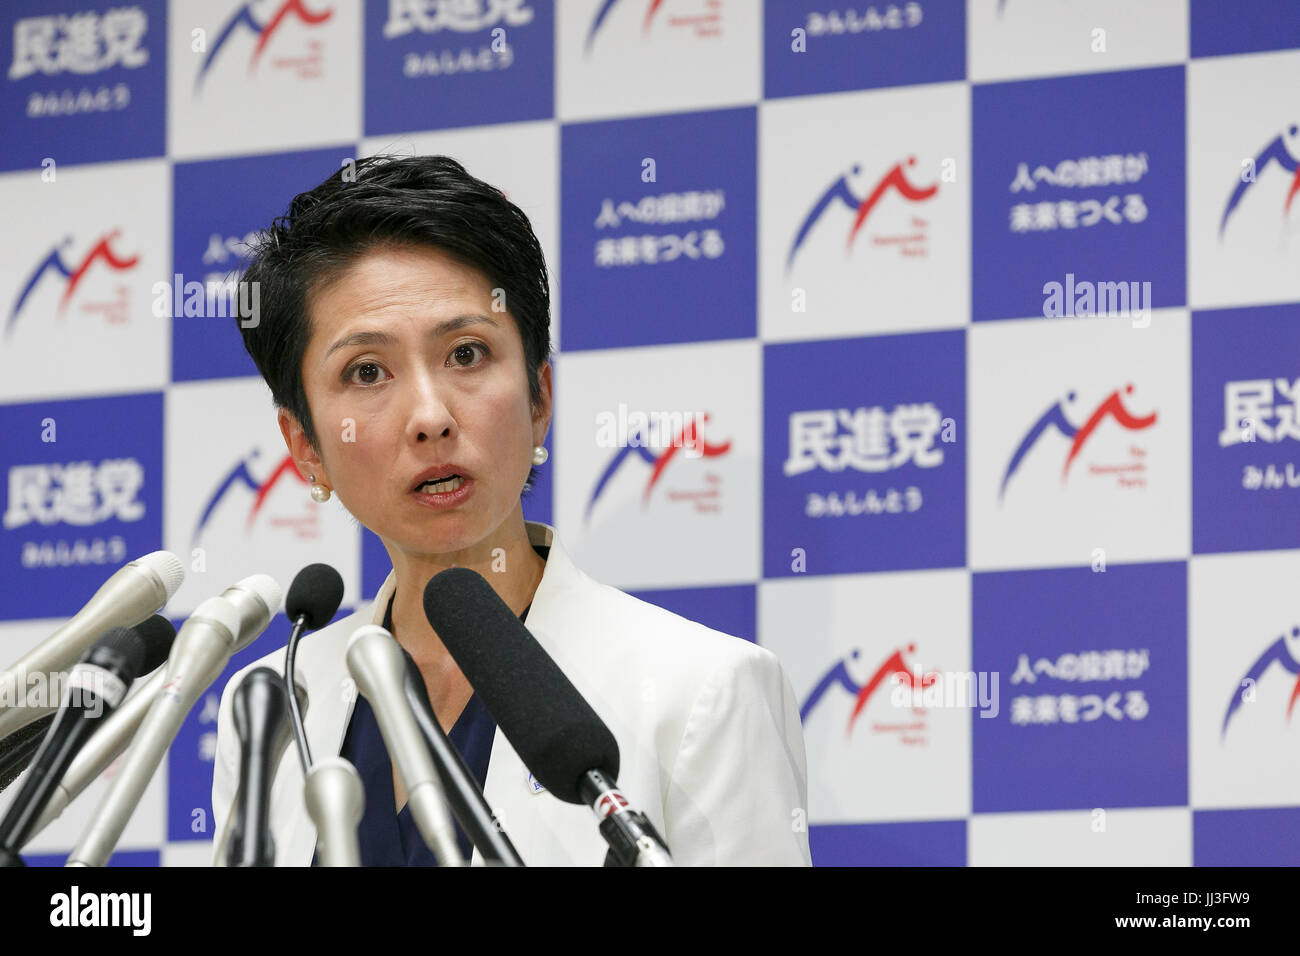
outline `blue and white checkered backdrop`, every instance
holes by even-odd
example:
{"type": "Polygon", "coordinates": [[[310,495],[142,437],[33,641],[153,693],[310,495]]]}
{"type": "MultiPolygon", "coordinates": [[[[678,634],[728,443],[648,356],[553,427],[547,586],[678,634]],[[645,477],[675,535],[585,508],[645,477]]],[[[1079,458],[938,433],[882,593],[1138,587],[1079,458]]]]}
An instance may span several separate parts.
{"type": "MultiPolygon", "coordinates": [[[[390,568],[383,548],[334,502],[318,507],[287,459],[270,400],[214,290],[239,263],[247,236],[340,166],[373,152],[446,153],[506,192],[530,217],[552,267],[556,397],[549,458],[525,515],[552,523],[591,576],[776,652],[800,698],[809,758],[808,823],[817,864],[1297,864],[1300,821],[1300,415],[1300,7],[1291,0],[560,0],[9,0],[0,16],[0,209],[0,420],[3,424],[0,643],[7,664],[47,635],[122,562],[162,547],[183,556],[188,579],[166,610],[175,620],[244,575],[266,571],[286,585],[306,562],[329,560],[346,579],[345,611],[372,596],[390,568]]],[[[207,862],[216,700],[231,671],[285,641],[283,617],[218,680],[193,713],[122,838],[118,863],[207,862]]],[[[61,862],[105,788],[102,779],[32,845],[33,862],[61,862]]]]}

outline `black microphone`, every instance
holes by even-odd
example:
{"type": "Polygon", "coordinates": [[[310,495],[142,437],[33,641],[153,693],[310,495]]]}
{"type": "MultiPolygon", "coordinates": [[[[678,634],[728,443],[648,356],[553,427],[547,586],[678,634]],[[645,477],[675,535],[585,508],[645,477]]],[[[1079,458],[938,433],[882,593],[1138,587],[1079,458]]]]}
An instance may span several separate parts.
{"type": "Polygon", "coordinates": [[[21,746],[33,737],[41,738],[53,720],[55,713],[50,713],[29,724],[5,737],[0,743],[0,762],[4,761],[11,751],[21,746]]]}
{"type": "Polygon", "coordinates": [[[139,673],[145,657],[145,639],[128,628],[111,628],[69,673],[67,694],[34,760],[31,772],[0,823],[0,847],[9,852],[6,859],[20,866],[21,861],[17,856],[67,767],[98,726],[122,701],[130,684],[139,673]]]}
{"type": "MultiPolygon", "coordinates": [[[[13,733],[0,742],[0,793],[17,779],[32,761],[57,713],[57,710],[13,733]]],[[[145,650],[144,661],[140,670],[141,675],[151,673],[165,663],[175,636],[175,628],[167,618],[158,613],[131,629],[143,639],[145,650]]]]}
{"type": "Polygon", "coordinates": [[[590,806],[600,821],[600,831],[610,846],[609,862],[625,865],[672,865],[666,845],[644,814],[634,810],[615,784],[619,767],[619,748],[612,733],[559,667],[481,575],[467,568],[451,568],[436,575],[425,588],[423,601],[427,619],[497,723],[538,782],[562,801],[590,806]]]}
{"type": "Polygon", "coordinates": [[[156,614],[131,629],[144,641],[144,657],[139,673],[143,675],[150,674],[166,663],[176,636],[176,629],[168,618],[160,614],[156,614]]]}
{"type": "Polygon", "coordinates": [[[403,650],[406,666],[403,683],[403,691],[432,757],[441,782],[444,795],[458,823],[481,854],[485,862],[508,866],[524,866],[522,859],[504,831],[494,822],[493,815],[475,779],[457,749],[450,743],[438,722],[430,701],[423,677],[410,654],[403,650]]]}
{"type": "MultiPolygon", "coordinates": [[[[298,641],[305,629],[316,630],[326,625],[338,610],[343,598],[344,584],[338,572],[328,564],[316,563],[303,568],[292,581],[285,603],[286,614],[294,624],[287,644],[284,677],[285,686],[295,687],[295,660],[298,641]]],[[[311,767],[312,761],[296,693],[288,694],[289,713],[304,775],[311,767]]]]}
{"type": "Polygon", "coordinates": [[[1,793],[18,778],[29,765],[36,753],[56,714],[50,714],[8,736],[0,745],[0,790],[1,793]]]}
{"type": "Polygon", "coordinates": [[[227,866],[273,866],[275,850],[270,823],[269,810],[274,758],[278,755],[277,741],[288,715],[286,690],[280,675],[271,668],[261,667],[248,674],[236,689],[232,704],[232,715],[241,746],[239,788],[235,799],[236,819],[227,854],[227,866]]]}

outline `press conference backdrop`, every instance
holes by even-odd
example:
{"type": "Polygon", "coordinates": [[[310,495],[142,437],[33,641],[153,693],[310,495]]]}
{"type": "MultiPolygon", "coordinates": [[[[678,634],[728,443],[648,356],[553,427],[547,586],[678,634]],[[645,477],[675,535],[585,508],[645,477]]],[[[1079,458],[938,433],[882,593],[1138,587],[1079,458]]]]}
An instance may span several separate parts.
{"type": "MultiPolygon", "coordinates": [[[[504,191],[529,215],[552,268],[556,399],[548,462],[524,513],[550,523],[591,576],[776,652],[800,701],[808,754],[808,806],[793,813],[820,864],[1298,864],[1300,856],[1300,416],[1300,6],[1290,0],[924,0],[866,3],[841,0],[391,0],[10,0],[0,15],[0,209],[0,462],[4,466],[0,645],[6,665],[51,632],[121,563],[160,547],[182,556],[188,579],[167,610],[176,621],[241,576],[266,571],[286,585],[304,564],[327,559],[346,580],[345,612],[371,598],[390,569],[384,549],[335,502],[317,506],[287,457],[270,402],[217,291],[255,231],[329,173],[375,151],[449,154],[504,191]]],[[[284,618],[230,666],[195,709],[123,836],[115,863],[188,865],[209,859],[216,702],[232,670],[284,643],[284,618]]],[[[31,862],[61,863],[106,786],[101,780],[31,847],[31,862]]]]}

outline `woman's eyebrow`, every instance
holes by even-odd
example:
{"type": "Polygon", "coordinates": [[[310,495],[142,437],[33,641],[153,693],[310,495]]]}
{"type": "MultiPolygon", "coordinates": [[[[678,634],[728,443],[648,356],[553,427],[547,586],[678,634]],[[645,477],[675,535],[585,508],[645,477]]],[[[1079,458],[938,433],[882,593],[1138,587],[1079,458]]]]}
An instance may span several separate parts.
{"type": "MultiPolygon", "coordinates": [[[[392,346],[398,343],[393,336],[383,331],[370,330],[356,332],[341,338],[330,346],[323,359],[327,359],[338,350],[354,346],[392,346]]],[[[496,328],[497,322],[483,314],[463,314],[440,322],[429,331],[428,337],[435,339],[475,324],[487,324],[496,328]]]]}

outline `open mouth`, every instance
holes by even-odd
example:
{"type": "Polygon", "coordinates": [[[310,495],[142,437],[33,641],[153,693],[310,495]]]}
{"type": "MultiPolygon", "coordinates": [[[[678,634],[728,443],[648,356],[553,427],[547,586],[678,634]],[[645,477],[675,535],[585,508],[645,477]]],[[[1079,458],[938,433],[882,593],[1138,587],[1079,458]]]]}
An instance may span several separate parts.
{"type": "Polygon", "coordinates": [[[439,479],[424,482],[415,489],[417,492],[429,494],[440,494],[454,492],[464,485],[464,480],[461,476],[453,474],[439,479]]]}

